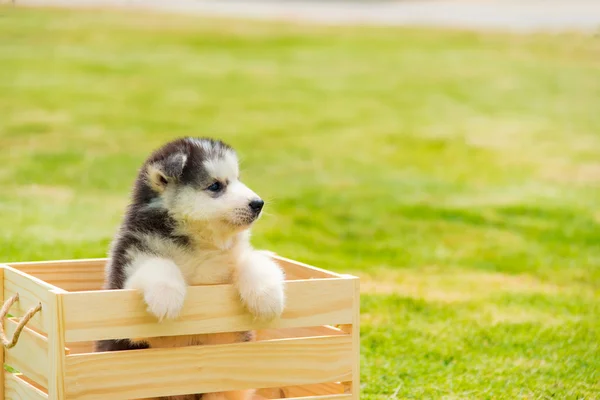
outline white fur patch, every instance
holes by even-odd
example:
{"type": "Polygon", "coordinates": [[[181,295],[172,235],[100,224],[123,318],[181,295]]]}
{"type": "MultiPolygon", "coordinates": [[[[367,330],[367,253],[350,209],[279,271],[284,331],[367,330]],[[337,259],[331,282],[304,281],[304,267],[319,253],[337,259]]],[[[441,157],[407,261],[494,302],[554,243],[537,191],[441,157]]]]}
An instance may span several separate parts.
{"type": "Polygon", "coordinates": [[[276,263],[265,253],[251,249],[242,255],[237,266],[235,283],[240,293],[242,300],[250,311],[257,319],[264,320],[269,320],[280,316],[283,310],[285,304],[284,285],[284,274],[276,263]]]}
{"type": "Polygon", "coordinates": [[[199,147],[203,149],[205,153],[209,153],[213,151],[213,146],[210,141],[194,138],[188,138],[188,141],[194,145],[199,147]]]}
{"type": "MultiPolygon", "coordinates": [[[[145,234],[138,236],[146,248],[150,249],[153,254],[158,254],[176,264],[187,285],[200,284],[219,284],[228,283],[231,279],[231,272],[242,246],[236,249],[232,248],[225,250],[205,246],[197,242],[193,248],[182,247],[171,241],[154,234],[145,234]]],[[[126,266],[126,275],[130,276],[134,274],[139,265],[149,258],[154,258],[152,254],[137,250],[127,253],[132,262],[126,266]]],[[[179,228],[182,234],[194,234],[183,226],[179,228]]]]}
{"type": "Polygon", "coordinates": [[[206,170],[212,177],[221,181],[230,181],[237,180],[239,174],[239,170],[237,156],[232,151],[228,151],[223,155],[217,155],[206,160],[202,163],[206,170]]]}
{"type": "Polygon", "coordinates": [[[271,319],[280,315],[284,306],[284,274],[277,264],[269,257],[268,253],[255,250],[250,246],[248,232],[244,231],[232,238],[232,244],[227,248],[212,247],[206,242],[197,242],[193,250],[181,247],[156,235],[145,235],[141,236],[145,246],[162,257],[139,251],[130,253],[132,261],[125,270],[127,277],[125,288],[142,290],[149,310],[160,319],[167,318],[175,318],[179,313],[184,301],[187,285],[234,283],[238,289],[242,300],[252,314],[261,319],[271,319]]]}
{"type": "Polygon", "coordinates": [[[148,311],[155,315],[159,320],[166,318],[172,319],[178,316],[183,305],[187,289],[187,286],[181,271],[177,265],[171,260],[166,258],[151,256],[146,254],[140,253],[128,267],[128,278],[125,284],[125,289],[135,289],[143,292],[144,299],[148,306],[148,311]]]}

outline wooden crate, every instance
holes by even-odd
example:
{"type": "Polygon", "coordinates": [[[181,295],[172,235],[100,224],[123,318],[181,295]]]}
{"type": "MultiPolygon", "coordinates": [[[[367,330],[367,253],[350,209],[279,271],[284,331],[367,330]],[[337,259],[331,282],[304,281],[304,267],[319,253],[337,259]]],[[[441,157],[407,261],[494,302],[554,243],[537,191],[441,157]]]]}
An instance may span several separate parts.
{"type": "Polygon", "coordinates": [[[19,299],[10,309],[11,318],[4,319],[6,336],[11,337],[21,316],[40,303],[42,308],[27,324],[14,347],[0,350],[5,364],[19,370],[20,375],[5,371],[0,386],[0,398],[28,400],[57,399],[133,399],[182,394],[258,388],[257,399],[291,398],[308,400],[359,399],[359,282],[356,277],[337,274],[273,255],[286,274],[287,305],[281,318],[266,325],[257,325],[241,304],[234,288],[230,285],[195,286],[189,288],[181,316],[175,321],[158,322],[147,311],[140,293],[129,290],[102,291],[105,259],[4,264],[0,270],[2,281],[0,297],[3,302],[18,293],[19,299]],[[167,336],[251,330],[259,331],[256,342],[97,353],[91,353],[94,340],[140,337],[167,336]]]}

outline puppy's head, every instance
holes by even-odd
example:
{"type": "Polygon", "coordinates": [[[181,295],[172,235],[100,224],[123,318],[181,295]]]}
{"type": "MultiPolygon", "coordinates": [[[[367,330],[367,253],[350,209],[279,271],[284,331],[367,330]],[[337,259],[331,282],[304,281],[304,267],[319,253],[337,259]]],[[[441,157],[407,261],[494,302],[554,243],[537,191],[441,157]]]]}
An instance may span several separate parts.
{"type": "Polygon", "coordinates": [[[239,171],[237,155],[231,147],[221,141],[205,138],[184,138],[169,143],[159,149],[146,161],[142,174],[145,185],[151,192],[148,198],[149,205],[164,208],[176,219],[217,224],[222,228],[238,231],[247,228],[259,217],[264,204],[263,200],[239,180],[239,171]]]}

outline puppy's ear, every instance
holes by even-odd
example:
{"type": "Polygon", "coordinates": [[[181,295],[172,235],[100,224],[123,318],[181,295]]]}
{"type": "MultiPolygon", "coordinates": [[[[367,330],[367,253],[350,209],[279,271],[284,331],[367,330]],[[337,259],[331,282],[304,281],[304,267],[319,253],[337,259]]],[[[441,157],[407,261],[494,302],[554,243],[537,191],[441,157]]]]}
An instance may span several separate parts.
{"type": "Polygon", "coordinates": [[[148,177],[150,185],[158,192],[164,191],[169,183],[178,179],[182,174],[187,161],[187,156],[182,153],[176,153],[169,156],[163,160],[162,160],[149,164],[147,168],[148,177]]]}

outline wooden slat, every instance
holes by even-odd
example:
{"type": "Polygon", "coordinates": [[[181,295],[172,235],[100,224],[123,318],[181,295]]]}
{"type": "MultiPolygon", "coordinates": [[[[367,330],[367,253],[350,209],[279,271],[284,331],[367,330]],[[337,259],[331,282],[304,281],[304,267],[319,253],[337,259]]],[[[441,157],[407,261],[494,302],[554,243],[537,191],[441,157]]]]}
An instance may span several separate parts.
{"type": "Polygon", "coordinates": [[[5,397],[2,397],[6,400],[41,400],[48,399],[48,395],[25,380],[21,378],[21,376],[17,374],[12,374],[5,371],[5,397]]]}
{"type": "MultiPolygon", "coordinates": [[[[5,349],[5,363],[23,373],[42,387],[47,388],[47,373],[49,364],[48,353],[48,343],[47,338],[26,327],[22,331],[16,346],[10,349],[5,349]]],[[[11,319],[4,320],[6,332],[8,337],[12,337],[18,322],[11,319]]]]}
{"type": "Polygon", "coordinates": [[[265,329],[257,331],[257,340],[265,340],[289,338],[322,336],[341,335],[347,334],[344,332],[331,326],[317,326],[315,327],[303,327],[295,328],[273,329],[265,329]]]}
{"type": "Polygon", "coordinates": [[[303,397],[311,396],[332,395],[339,395],[344,394],[344,386],[338,383],[323,383],[317,384],[285,387],[281,389],[283,390],[284,398],[303,397]]]}
{"type": "Polygon", "coordinates": [[[220,391],[317,383],[324,381],[338,381],[350,379],[352,367],[352,339],[349,335],[291,339],[208,346],[195,346],[165,349],[154,349],[100,353],[66,356],[66,396],[70,399],[105,399],[109,392],[111,400],[161,396],[188,393],[202,393],[220,391]]]}
{"type": "Polygon", "coordinates": [[[50,284],[68,291],[98,290],[102,289],[104,278],[104,267],[106,263],[106,259],[86,259],[82,260],[73,260],[19,263],[9,263],[11,267],[40,279],[50,284]]]}
{"type": "Polygon", "coordinates": [[[345,332],[352,335],[354,354],[352,373],[352,380],[345,383],[346,388],[345,392],[352,395],[353,400],[360,400],[360,282],[358,278],[353,278],[354,285],[353,306],[353,311],[354,315],[352,324],[341,325],[340,328],[345,332]]]}
{"type": "MultiPolygon", "coordinates": [[[[343,335],[346,333],[336,328],[328,326],[318,326],[316,327],[308,327],[276,329],[266,329],[257,331],[256,336],[257,340],[267,340],[288,338],[309,337],[320,336],[343,335]]],[[[94,342],[87,341],[85,342],[70,342],[66,344],[67,350],[67,354],[73,354],[92,353],[94,350],[94,342]]]]}
{"type": "Polygon", "coordinates": [[[281,318],[263,326],[258,326],[251,315],[245,310],[234,287],[230,285],[202,286],[190,287],[179,320],[158,323],[154,317],[148,313],[141,294],[135,291],[127,290],[65,293],[64,298],[66,337],[67,342],[86,341],[121,338],[165,336],[238,331],[266,328],[286,328],[329,324],[333,325],[351,323],[353,318],[352,310],[354,281],[350,279],[332,279],[292,281],[286,283],[287,302],[285,311],[281,318]]]}
{"type": "Polygon", "coordinates": [[[275,399],[279,399],[283,397],[283,393],[281,389],[279,388],[264,388],[256,391],[255,396],[254,394],[253,400],[275,399]]]}
{"type": "Polygon", "coordinates": [[[31,386],[32,386],[41,391],[45,394],[47,394],[47,393],[43,387],[32,380],[30,379],[26,376],[20,373],[15,373],[15,374],[18,378],[22,380],[31,386]]]}
{"type": "Polygon", "coordinates": [[[291,386],[279,388],[258,389],[257,394],[268,399],[285,399],[301,397],[304,398],[311,396],[323,396],[340,395],[345,394],[343,384],[331,382],[333,383],[324,383],[296,386],[291,386]]]}
{"type": "Polygon", "coordinates": [[[65,399],[65,385],[64,381],[65,375],[65,362],[66,358],[65,351],[65,339],[63,297],[64,293],[61,291],[54,291],[50,293],[49,306],[49,314],[51,318],[48,339],[49,351],[48,386],[48,393],[50,398],[60,400],[65,399]]]}
{"type": "Polygon", "coordinates": [[[291,276],[303,279],[315,279],[340,278],[341,275],[319,268],[293,260],[275,255],[271,255],[272,259],[284,270],[287,276],[291,276]]]}
{"type": "Polygon", "coordinates": [[[90,353],[94,351],[94,342],[87,341],[85,342],[76,342],[66,343],[66,346],[67,350],[66,354],[73,354],[90,353]]]}
{"type": "Polygon", "coordinates": [[[31,276],[7,266],[4,266],[4,298],[6,299],[19,292],[19,301],[12,306],[9,313],[14,316],[22,316],[31,308],[36,307],[41,301],[42,305],[42,310],[35,315],[29,322],[28,325],[37,331],[46,334],[50,323],[48,313],[44,312],[48,302],[49,295],[49,291],[57,288],[31,276]]]}
{"type": "MultiPolygon", "coordinates": [[[[108,259],[104,258],[96,259],[67,260],[51,261],[8,263],[11,267],[38,278],[50,284],[68,291],[78,291],[99,290],[103,287],[104,279],[104,267],[108,259]]],[[[287,280],[315,279],[316,278],[340,278],[339,274],[327,271],[313,266],[275,255],[270,255],[281,267],[285,271],[287,280]]]]}

